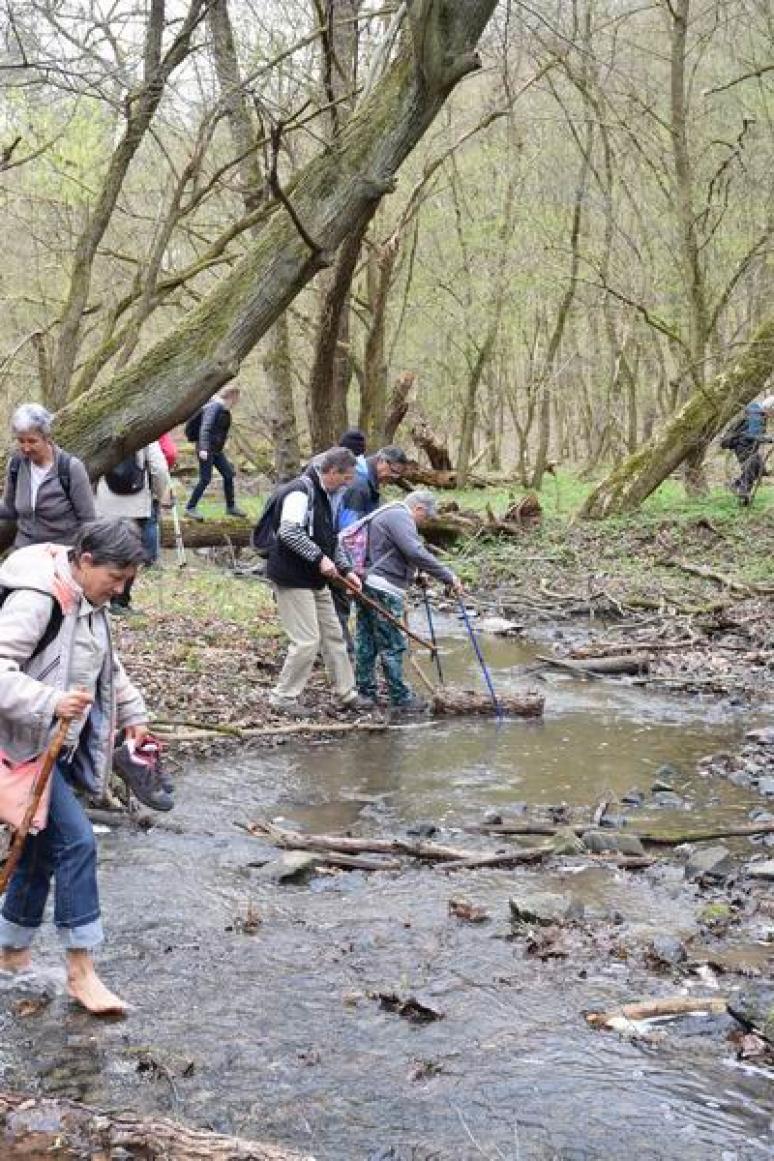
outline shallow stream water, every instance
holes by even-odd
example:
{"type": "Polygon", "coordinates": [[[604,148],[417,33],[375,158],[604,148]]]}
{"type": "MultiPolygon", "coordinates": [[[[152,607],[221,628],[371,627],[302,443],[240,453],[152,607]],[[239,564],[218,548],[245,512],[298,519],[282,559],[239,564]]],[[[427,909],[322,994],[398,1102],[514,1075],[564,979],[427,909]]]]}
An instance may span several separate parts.
{"type": "MultiPolygon", "coordinates": [[[[320,873],[305,883],[271,884],[257,866],[275,853],[238,827],[252,818],[269,817],[312,830],[392,837],[424,820],[442,828],[438,840],[493,848],[493,840],[459,833],[490,807],[512,813],[522,804],[593,805],[637,786],[647,803],[632,819],[693,825],[722,818],[742,821],[760,800],[695,772],[698,757],[733,745],[753,722],[741,711],[706,700],[672,698],[610,681],[589,682],[548,674],[543,722],[457,721],[311,744],[295,742],[190,764],[181,774],[174,820],[184,833],[156,828],[144,834],[121,828],[100,837],[102,899],[110,940],[100,960],[105,977],[134,1007],[124,1024],[98,1025],[66,1003],[59,950],[47,927],[34,980],[0,981],[0,1084],[66,1094],[104,1109],[124,1107],[293,1146],[323,1161],[446,1161],[614,1158],[752,1161],[773,1156],[774,1116],[771,1075],[738,1063],[725,1037],[730,1019],[697,1017],[666,1025],[663,1039],[631,1042],[587,1028],[583,1011],[676,991],[674,981],[660,980],[618,947],[665,932],[688,939],[705,900],[674,865],[648,875],[604,868],[514,869],[447,874],[437,867],[411,867],[401,873],[320,873]],[[543,961],[526,955],[525,941],[509,939],[508,898],[525,885],[569,893],[586,906],[591,934],[581,955],[543,961]],[[378,996],[417,997],[442,1017],[415,1025],[381,1005],[378,996]],[[668,814],[650,801],[650,786],[667,775],[684,805],[668,814]],[[487,909],[491,921],[473,926],[448,916],[452,897],[487,909]],[[21,1016],[16,1000],[49,987],[53,1001],[36,1015],[21,1016]],[[247,934],[244,922],[258,917],[257,931],[247,934]]],[[[481,638],[497,688],[520,688],[536,649],[518,641],[481,638]]],[[[460,625],[442,621],[444,670],[449,683],[483,687],[460,625]]]]}

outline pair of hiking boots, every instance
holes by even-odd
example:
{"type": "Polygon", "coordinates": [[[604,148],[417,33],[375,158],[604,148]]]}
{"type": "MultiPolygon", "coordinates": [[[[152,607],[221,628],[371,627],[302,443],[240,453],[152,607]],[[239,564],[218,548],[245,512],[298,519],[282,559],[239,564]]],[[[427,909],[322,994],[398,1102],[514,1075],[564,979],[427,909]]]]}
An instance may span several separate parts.
{"type": "Polygon", "coordinates": [[[154,810],[166,812],[174,807],[174,784],[168,772],[164,769],[161,752],[161,746],[157,739],[148,734],[139,746],[130,740],[125,740],[113,750],[113,769],[128,789],[144,805],[154,810]]]}

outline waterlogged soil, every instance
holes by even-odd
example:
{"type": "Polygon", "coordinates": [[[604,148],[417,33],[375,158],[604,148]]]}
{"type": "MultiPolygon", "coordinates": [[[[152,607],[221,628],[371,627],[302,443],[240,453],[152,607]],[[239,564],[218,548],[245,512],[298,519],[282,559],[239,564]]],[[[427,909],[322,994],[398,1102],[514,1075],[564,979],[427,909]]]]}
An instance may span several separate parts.
{"type": "MultiPolygon", "coordinates": [[[[617,1156],[751,1161],[770,1156],[774,1115],[770,1069],[763,1060],[739,1059],[738,1027],[729,1016],[695,1016],[649,1026],[630,1038],[590,1029],[583,1012],[661,996],[734,995],[771,976],[774,922],[770,885],[748,879],[747,867],[772,849],[748,839],[727,840],[735,869],[723,887],[687,881],[683,854],[656,849],[657,863],[641,871],[623,871],[578,857],[551,858],[538,866],[453,872],[407,860],[398,872],[319,869],[298,880],[274,881],[275,849],[242,829],[251,819],[268,818],[306,831],[401,837],[436,827],[433,840],[484,851],[509,841],[464,829],[489,817],[589,820],[601,800],[628,817],[624,829],[683,828],[747,820],[762,804],[753,788],[712,776],[698,764],[717,749],[742,746],[746,730],[766,723],[766,710],[648,690],[618,682],[587,682],[556,673],[540,684],[548,699],[543,722],[461,721],[308,741],[277,738],[182,758],[175,812],[147,832],[121,825],[100,834],[100,876],[109,940],[100,961],[106,980],[133,1004],[129,1019],[121,1025],[97,1025],[65,1000],[59,950],[47,929],[33,977],[0,981],[0,1080],[5,1087],[71,1095],[102,1109],[129,1108],[303,1149],[324,1161],[471,1161],[482,1158],[581,1160],[617,1156]],[[513,928],[509,900],[534,899],[535,893],[557,895],[570,917],[561,926],[513,928]],[[684,950],[671,962],[659,958],[666,936],[684,950]],[[641,807],[621,805],[630,790],[641,791],[641,807]],[[468,923],[465,905],[481,915],[468,923]]],[[[526,672],[541,644],[487,640],[485,650],[497,688],[520,689],[538,679],[526,672]]],[[[482,688],[460,625],[440,623],[447,680],[482,688]]],[[[242,721],[247,700],[230,709],[242,721]]]]}

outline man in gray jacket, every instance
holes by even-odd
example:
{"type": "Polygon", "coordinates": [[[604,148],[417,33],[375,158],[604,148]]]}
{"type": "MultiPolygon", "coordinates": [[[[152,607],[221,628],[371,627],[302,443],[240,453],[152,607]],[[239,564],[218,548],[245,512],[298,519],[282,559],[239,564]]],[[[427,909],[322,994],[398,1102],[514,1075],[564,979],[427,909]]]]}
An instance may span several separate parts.
{"type": "MultiPolygon", "coordinates": [[[[368,565],[363,591],[382,605],[400,621],[404,616],[406,592],[420,569],[460,593],[464,588],[454,573],[439,562],[422,543],[417,529],[437,512],[433,493],[419,489],[409,494],[403,503],[391,504],[371,517],[369,524],[368,565]]],[[[406,648],[405,636],[399,629],[370,608],[360,605],[358,609],[355,650],[357,690],[361,696],[375,702],[377,697],[376,662],[380,658],[385,676],[392,710],[399,712],[417,712],[427,708],[427,703],[416,695],[406,683],[403,676],[403,658],[406,648]]]]}

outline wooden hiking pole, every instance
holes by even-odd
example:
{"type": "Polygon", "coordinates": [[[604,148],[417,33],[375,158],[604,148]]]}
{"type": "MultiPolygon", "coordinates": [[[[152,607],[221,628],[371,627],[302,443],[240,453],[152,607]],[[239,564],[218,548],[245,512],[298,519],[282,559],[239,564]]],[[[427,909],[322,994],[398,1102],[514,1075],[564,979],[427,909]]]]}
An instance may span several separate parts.
{"type": "Polygon", "coordinates": [[[21,856],[24,844],[60,751],[65,741],[72,718],[62,718],[55,734],[43,754],[33,784],[30,800],[21,823],[15,833],[4,865],[0,877],[0,896],[4,893],[21,856]]]}
{"type": "Polygon", "coordinates": [[[381,604],[364,594],[351,582],[345,577],[340,575],[332,579],[347,589],[356,600],[373,609],[379,615],[391,623],[413,640],[421,645],[434,655],[436,651],[436,646],[407,628],[403,623],[381,604]]]}
{"type": "MultiPolygon", "coordinates": [[[[421,681],[431,696],[435,697],[436,693],[436,688],[421,669],[412,651],[410,641],[407,641],[407,653],[408,659],[413,671],[421,681]]],[[[408,624],[407,626],[408,613],[404,611],[404,621],[405,631],[408,632],[408,624]]]]}

